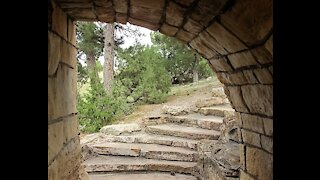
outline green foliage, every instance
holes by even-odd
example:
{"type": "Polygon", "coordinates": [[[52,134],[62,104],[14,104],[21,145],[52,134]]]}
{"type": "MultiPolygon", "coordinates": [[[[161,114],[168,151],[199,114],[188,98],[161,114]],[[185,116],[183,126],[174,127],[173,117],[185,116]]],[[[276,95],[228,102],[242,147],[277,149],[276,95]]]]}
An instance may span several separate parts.
{"type": "MultiPolygon", "coordinates": [[[[122,84],[116,83],[114,86],[110,95],[107,95],[104,90],[103,85],[99,79],[93,82],[96,83],[91,83],[91,87],[88,92],[82,96],[78,95],[77,104],[79,115],[78,114],[79,121],[81,128],[81,130],[89,133],[96,132],[102,127],[108,124],[110,124],[118,118],[119,118],[132,112],[132,105],[128,104],[125,98],[121,95],[124,88],[122,84]]],[[[89,75],[93,78],[99,78],[97,77],[93,76],[89,75]]]]}
{"type": "Polygon", "coordinates": [[[209,68],[207,64],[205,59],[201,58],[198,61],[199,64],[195,64],[197,58],[202,57],[195,52],[195,51],[191,49],[186,45],[180,42],[176,39],[168,36],[163,35],[157,32],[150,33],[152,43],[156,47],[158,52],[165,62],[165,66],[168,72],[170,73],[173,83],[176,84],[192,82],[193,72],[193,68],[198,68],[199,76],[200,79],[210,76],[210,74],[208,71],[209,68]]]}
{"type": "Polygon", "coordinates": [[[165,68],[165,64],[160,55],[156,51],[156,47],[145,47],[141,45],[137,45],[124,50],[118,50],[119,58],[119,68],[120,72],[118,76],[116,76],[116,80],[120,81],[127,89],[125,95],[129,99],[133,98],[134,102],[145,103],[161,103],[165,101],[171,85],[170,78],[169,74],[165,68]]]}
{"type": "Polygon", "coordinates": [[[101,55],[103,51],[104,43],[103,29],[92,22],[77,22],[77,38],[80,52],[82,52],[87,55],[90,54],[94,54],[96,58],[96,59],[101,55]]]}

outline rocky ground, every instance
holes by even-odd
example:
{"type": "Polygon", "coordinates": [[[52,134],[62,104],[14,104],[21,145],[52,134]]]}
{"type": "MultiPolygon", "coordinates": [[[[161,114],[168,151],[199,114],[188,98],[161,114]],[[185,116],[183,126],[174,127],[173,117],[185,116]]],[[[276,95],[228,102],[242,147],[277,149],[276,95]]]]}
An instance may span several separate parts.
{"type": "Polygon", "coordinates": [[[131,115],[123,119],[118,124],[102,127],[99,133],[89,134],[81,137],[81,141],[83,160],[82,179],[87,179],[98,180],[102,179],[119,180],[130,178],[131,180],[146,179],[146,180],[169,179],[181,180],[206,179],[238,179],[239,175],[239,162],[238,131],[234,115],[234,111],[227,100],[220,83],[217,80],[210,83],[206,83],[195,85],[189,85],[173,89],[169,98],[168,102],[162,104],[146,105],[141,106],[131,115]]]}

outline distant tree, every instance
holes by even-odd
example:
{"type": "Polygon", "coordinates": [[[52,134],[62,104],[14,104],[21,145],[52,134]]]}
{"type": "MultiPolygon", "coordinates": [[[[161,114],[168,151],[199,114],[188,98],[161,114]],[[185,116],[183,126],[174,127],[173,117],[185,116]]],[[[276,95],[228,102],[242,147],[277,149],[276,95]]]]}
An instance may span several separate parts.
{"type": "Polygon", "coordinates": [[[96,69],[96,60],[102,53],[104,44],[103,29],[96,24],[91,22],[77,22],[77,38],[79,47],[79,51],[80,55],[77,56],[81,57],[81,55],[85,54],[86,58],[86,63],[87,65],[90,78],[90,83],[95,83],[98,79],[98,71],[94,70],[96,69]]]}
{"type": "Polygon", "coordinates": [[[165,62],[165,66],[171,76],[173,84],[177,84],[189,82],[197,82],[199,78],[203,78],[208,77],[208,73],[204,73],[203,71],[207,71],[209,67],[203,66],[199,66],[205,62],[206,64],[206,60],[202,58],[198,53],[191,49],[186,45],[182,43],[176,39],[168,36],[163,35],[157,32],[152,32],[150,36],[151,36],[151,40],[153,44],[157,49],[157,51],[161,56],[165,62]]]}

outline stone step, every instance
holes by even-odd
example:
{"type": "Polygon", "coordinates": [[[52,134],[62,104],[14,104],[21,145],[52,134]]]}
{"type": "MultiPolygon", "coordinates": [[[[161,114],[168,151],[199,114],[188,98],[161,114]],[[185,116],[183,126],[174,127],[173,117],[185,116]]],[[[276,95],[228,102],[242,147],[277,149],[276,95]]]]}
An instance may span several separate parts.
{"type": "Polygon", "coordinates": [[[96,153],[103,155],[129,156],[138,157],[138,156],[147,158],[148,159],[168,160],[177,161],[185,161],[194,162],[198,160],[198,156],[197,151],[187,149],[179,147],[173,147],[164,145],[152,144],[130,143],[110,142],[103,143],[91,145],[92,150],[96,153]]]}
{"type": "Polygon", "coordinates": [[[168,117],[168,121],[172,123],[175,123],[184,125],[189,126],[198,127],[206,129],[216,130],[220,131],[220,127],[223,122],[223,118],[218,116],[206,116],[202,114],[196,113],[192,114],[191,114],[179,116],[174,116],[168,117]]]}
{"type": "Polygon", "coordinates": [[[140,157],[136,157],[114,156],[106,156],[100,155],[89,159],[83,162],[85,166],[85,170],[89,173],[94,172],[119,172],[123,171],[127,172],[138,171],[152,171],[171,172],[196,175],[198,174],[197,163],[195,162],[172,161],[162,160],[148,159],[140,157]]]}
{"type": "Polygon", "coordinates": [[[181,147],[191,149],[196,151],[197,147],[198,140],[191,139],[178,137],[162,135],[150,134],[133,134],[135,135],[119,136],[110,136],[105,138],[107,142],[114,142],[133,143],[156,144],[177,147],[181,147]]]}
{"type": "Polygon", "coordinates": [[[89,176],[90,180],[129,180],[127,179],[134,180],[197,180],[197,178],[196,177],[191,175],[187,175],[176,173],[172,175],[169,173],[159,173],[151,172],[148,172],[144,173],[128,173],[122,174],[118,173],[98,174],[94,174],[90,173],[89,176]]]}
{"type": "Polygon", "coordinates": [[[226,104],[224,105],[219,105],[210,107],[206,107],[200,108],[198,112],[201,114],[206,115],[210,115],[224,117],[226,113],[233,113],[236,111],[229,105],[231,104],[226,104]]]}
{"type": "Polygon", "coordinates": [[[196,127],[180,126],[182,125],[173,124],[167,123],[169,124],[164,124],[153,126],[149,126],[146,128],[146,132],[154,134],[158,134],[165,135],[180,137],[199,140],[202,139],[218,140],[217,139],[219,138],[220,134],[220,132],[215,130],[210,130],[196,127]]]}

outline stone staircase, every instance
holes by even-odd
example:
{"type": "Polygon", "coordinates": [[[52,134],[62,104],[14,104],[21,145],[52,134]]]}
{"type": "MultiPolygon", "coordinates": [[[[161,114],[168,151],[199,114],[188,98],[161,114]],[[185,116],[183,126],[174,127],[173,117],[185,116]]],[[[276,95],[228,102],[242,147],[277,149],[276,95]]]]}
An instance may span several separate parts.
{"type": "Polygon", "coordinates": [[[210,140],[217,143],[220,136],[220,127],[223,123],[224,114],[235,112],[228,103],[221,103],[214,106],[198,108],[195,112],[191,112],[188,114],[172,116],[164,116],[158,121],[159,117],[152,117],[146,118],[141,124],[123,124],[107,126],[101,129],[100,133],[93,134],[89,135],[81,140],[82,152],[84,159],[83,165],[91,180],[107,179],[114,180],[129,179],[134,180],[143,179],[147,180],[164,179],[184,179],[189,180],[202,179],[200,174],[202,170],[199,166],[199,158],[198,145],[201,140],[210,140]]]}

